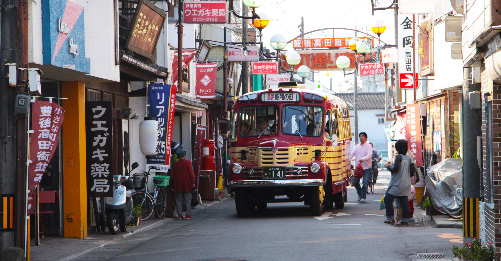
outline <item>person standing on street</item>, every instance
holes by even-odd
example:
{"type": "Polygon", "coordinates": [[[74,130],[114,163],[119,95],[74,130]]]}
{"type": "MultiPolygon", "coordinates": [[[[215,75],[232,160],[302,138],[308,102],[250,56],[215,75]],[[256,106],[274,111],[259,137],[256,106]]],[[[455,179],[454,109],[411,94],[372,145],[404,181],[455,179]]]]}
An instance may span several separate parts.
{"type": "Polygon", "coordinates": [[[397,222],[396,226],[407,226],[409,221],[409,207],[408,198],[411,194],[411,158],[406,154],[408,150],[408,141],[401,139],[395,143],[395,148],[398,154],[394,157],[393,165],[389,162],[385,163],[385,167],[391,172],[391,179],[388,185],[388,188],[384,196],[384,201],[386,209],[386,221],[383,222],[389,224],[394,224],[394,214],[393,201],[398,200],[402,209],[402,217],[401,222],[397,222]]]}
{"type": "Polygon", "coordinates": [[[186,214],[185,219],[189,220],[192,219],[191,214],[191,209],[192,191],[195,185],[194,173],[191,161],[185,159],[186,152],[181,149],[177,149],[176,153],[178,160],[174,165],[172,169],[172,175],[171,177],[173,185],[173,192],[175,196],[176,208],[178,215],[178,219],[184,219],[182,214],[183,210],[183,202],[186,209],[186,214]]]}
{"type": "Polygon", "coordinates": [[[359,134],[360,144],[356,145],[354,149],[351,153],[349,159],[355,158],[355,164],[362,163],[363,171],[363,185],[364,186],[360,187],[360,178],[354,177],[353,182],[359,196],[358,201],[365,202],[366,198],[367,190],[369,184],[369,180],[371,175],[372,159],[371,160],[372,154],[372,149],[371,145],[367,141],[367,135],[364,131],[359,134]]]}

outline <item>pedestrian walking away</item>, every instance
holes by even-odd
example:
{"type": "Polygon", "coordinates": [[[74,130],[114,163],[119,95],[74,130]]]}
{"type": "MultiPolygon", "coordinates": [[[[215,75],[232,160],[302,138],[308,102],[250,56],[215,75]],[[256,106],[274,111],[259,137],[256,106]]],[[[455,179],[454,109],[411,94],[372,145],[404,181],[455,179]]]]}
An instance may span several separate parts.
{"type": "Polygon", "coordinates": [[[192,191],[195,185],[194,173],[191,161],[185,159],[186,153],[184,150],[178,149],[176,153],[178,160],[174,165],[172,169],[172,176],[171,176],[173,187],[173,192],[175,196],[176,210],[178,214],[178,219],[191,219],[191,209],[192,191]],[[183,217],[183,203],[186,210],[186,215],[187,216],[183,217]]]}
{"type": "Polygon", "coordinates": [[[362,162],[363,172],[363,184],[361,188],[360,183],[360,178],[354,177],[353,180],[354,186],[356,189],[359,197],[358,200],[364,203],[366,199],[367,189],[369,185],[369,180],[371,175],[372,161],[371,159],[372,155],[372,148],[367,141],[368,136],[365,132],[361,132],[359,135],[360,140],[360,144],[356,145],[354,149],[349,156],[349,159],[355,158],[355,164],[357,165],[362,162]]]}
{"type": "Polygon", "coordinates": [[[391,173],[391,178],[386,192],[384,197],[384,201],[386,208],[386,219],[385,223],[391,224],[395,224],[393,201],[398,200],[402,209],[402,217],[401,221],[396,223],[397,226],[407,226],[409,221],[409,207],[408,198],[411,194],[411,172],[413,165],[411,168],[411,158],[406,154],[408,150],[408,141],[401,139],[395,143],[395,148],[398,153],[395,157],[392,165],[389,161],[384,165],[391,173]]]}

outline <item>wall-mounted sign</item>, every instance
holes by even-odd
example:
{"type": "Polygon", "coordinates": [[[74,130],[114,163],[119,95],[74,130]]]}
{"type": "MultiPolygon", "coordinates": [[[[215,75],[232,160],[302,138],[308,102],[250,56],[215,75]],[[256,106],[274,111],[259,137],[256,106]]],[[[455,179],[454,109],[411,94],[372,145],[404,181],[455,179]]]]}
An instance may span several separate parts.
{"type": "Polygon", "coordinates": [[[205,64],[197,64],[196,73],[196,97],[202,99],[211,99],[215,98],[215,87],[217,72],[217,63],[209,63],[205,64]]]}
{"type": "Polygon", "coordinates": [[[88,194],[92,197],[106,197],[113,196],[113,176],[114,170],[112,169],[113,159],[113,112],[111,101],[88,101],[85,106],[86,114],[86,131],[87,137],[86,141],[87,145],[87,173],[88,194]]]}
{"type": "MultiPolygon", "coordinates": [[[[340,56],[347,56],[350,60],[350,64],[349,68],[354,70],[355,66],[355,54],[353,51],[345,49],[336,49],[332,50],[297,50],[301,57],[301,63],[295,67],[297,69],[298,66],[305,65],[313,71],[321,71],[342,70],[337,67],[336,63],[336,59],[340,56]]],[[[282,67],[287,69],[291,68],[286,62],[285,56],[282,56],[282,67]]],[[[373,54],[369,53],[365,55],[365,59],[373,59],[373,54]]],[[[358,57],[359,61],[364,58],[358,57]]]]}
{"type": "Polygon", "coordinates": [[[266,75],[266,84],[269,85],[277,85],[281,82],[289,82],[290,80],[290,75],[286,74],[270,74],[266,75]]]}
{"type": "MultiPolygon", "coordinates": [[[[412,73],[399,73],[399,78],[400,80],[399,85],[401,89],[412,89],[414,88],[413,81],[412,73]]],[[[414,78],[416,86],[418,85],[418,81],[415,79],[418,79],[418,73],[415,73],[415,77],[414,78]]]]}
{"type": "Polygon", "coordinates": [[[255,74],[278,74],[278,63],[276,62],[255,62],[253,63],[252,64],[252,73],[255,74]]]}
{"type": "Polygon", "coordinates": [[[44,65],[51,65],[64,68],[86,73],[90,73],[90,59],[85,57],[85,16],[84,7],[72,1],[62,0],[48,0],[42,2],[43,17],[42,21],[43,39],[43,61],[44,65]]]}
{"type": "Polygon", "coordinates": [[[227,12],[228,8],[227,6],[227,2],[223,1],[190,1],[188,2],[184,2],[183,7],[184,14],[183,19],[184,23],[200,23],[198,24],[207,23],[223,23],[223,24],[227,22],[227,12]]]}
{"type": "Polygon", "coordinates": [[[384,74],[384,67],[382,63],[366,63],[364,64],[359,64],[359,74],[360,76],[364,76],[380,74],[384,74]]]}
{"type": "Polygon", "coordinates": [[[259,47],[257,46],[246,46],[245,50],[239,47],[228,47],[228,61],[233,61],[237,62],[244,61],[259,61],[259,47]]]}
{"type": "Polygon", "coordinates": [[[164,11],[152,4],[147,0],[140,0],[137,6],[135,16],[130,28],[126,46],[129,50],[151,59],[155,48],[167,14],[164,11]]]}
{"type": "MultiPolygon", "coordinates": [[[[347,37],[349,38],[323,38],[301,39],[295,39],[291,42],[293,43],[293,48],[298,49],[298,48],[302,49],[317,48],[349,48],[349,42],[352,37],[347,37]]],[[[368,37],[357,37],[360,39],[368,39],[368,37]]]]}
{"type": "MultiPolygon", "coordinates": [[[[414,88],[412,77],[415,69],[414,66],[414,48],[413,44],[414,40],[413,34],[414,28],[413,15],[403,15],[399,14],[398,17],[398,44],[399,61],[398,65],[400,77],[399,76],[400,87],[405,86],[405,88],[414,88]],[[410,74],[411,79],[410,83],[408,78],[410,74]]],[[[416,83],[416,88],[418,87],[416,83]]]]}

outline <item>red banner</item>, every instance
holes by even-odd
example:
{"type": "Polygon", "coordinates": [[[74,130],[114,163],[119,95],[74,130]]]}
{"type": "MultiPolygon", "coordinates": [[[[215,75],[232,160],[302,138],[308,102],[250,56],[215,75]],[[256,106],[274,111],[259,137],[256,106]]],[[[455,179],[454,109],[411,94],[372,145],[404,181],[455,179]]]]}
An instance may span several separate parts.
{"type": "MultiPolygon", "coordinates": [[[[184,70],[194,57],[196,54],[197,50],[190,50],[186,51],[183,51],[182,54],[183,58],[182,63],[183,70],[184,70]]],[[[177,51],[175,52],[174,53],[174,57],[172,67],[172,83],[174,84],[177,82],[178,78],[178,55],[177,51]]]]}
{"type": "MultiPolygon", "coordinates": [[[[28,187],[31,192],[40,182],[46,169],[50,162],[56,150],[61,127],[64,119],[64,109],[57,104],[46,101],[35,101],[32,105],[32,118],[31,125],[33,133],[30,136],[30,156],[29,154],[30,163],[28,169],[28,187]]],[[[33,198],[29,196],[28,205],[28,211],[33,211],[33,198]]]]}
{"type": "Polygon", "coordinates": [[[227,2],[223,1],[203,1],[205,2],[197,1],[192,1],[188,2],[184,2],[183,9],[184,13],[183,18],[185,23],[197,23],[201,24],[206,23],[226,23],[227,17],[227,2]]]}
{"type": "Polygon", "coordinates": [[[255,74],[278,74],[278,63],[276,62],[255,62],[253,63],[252,64],[252,73],[255,74]]]}
{"type": "Polygon", "coordinates": [[[200,99],[211,99],[215,98],[215,87],[217,72],[217,63],[209,63],[205,64],[197,64],[196,73],[196,97],[200,99]]]}
{"type": "Polygon", "coordinates": [[[166,146],[165,154],[166,156],[165,161],[165,165],[170,165],[171,152],[170,148],[171,148],[174,119],[175,107],[177,91],[177,87],[176,85],[172,85],[170,89],[170,101],[168,107],[168,123],[167,127],[166,146]]]}
{"type": "Polygon", "coordinates": [[[383,64],[379,63],[367,63],[363,64],[359,64],[359,70],[360,76],[366,76],[380,74],[384,74],[384,68],[383,64]]]}
{"type": "Polygon", "coordinates": [[[406,119],[405,132],[405,136],[408,142],[408,147],[410,152],[412,152],[415,158],[415,165],[419,167],[423,166],[422,153],[421,125],[420,118],[421,118],[420,113],[420,104],[407,104],[406,111],[406,119]]]}

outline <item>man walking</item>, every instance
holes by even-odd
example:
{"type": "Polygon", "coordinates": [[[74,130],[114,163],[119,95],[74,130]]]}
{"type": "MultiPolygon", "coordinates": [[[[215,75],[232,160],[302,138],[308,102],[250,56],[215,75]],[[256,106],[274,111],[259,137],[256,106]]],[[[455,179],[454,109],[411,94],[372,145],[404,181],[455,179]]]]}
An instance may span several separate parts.
{"type": "Polygon", "coordinates": [[[184,203],[186,210],[186,215],[185,219],[189,220],[192,219],[191,214],[191,209],[192,189],[194,188],[195,184],[194,174],[192,164],[190,161],[185,159],[186,153],[183,149],[178,149],[176,153],[178,160],[174,165],[172,169],[172,174],[173,192],[175,196],[176,208],[177,213],[180,220],[184,219],[182,213],[184,203]]]}
{"type": "Polygon", "coordinates": [[[355,163],[357,166],[359,162],[362,163],[363,171],[363,185],[364,186],[360,187],[360,178],[354,177],[353,182],[359,196],[358,200],[364,203],[366,199],[367,189],[369,184],[369,180],[371,175],[372,159],[372,149],[371,145],[367,141],[367,135],[364,131],[359,134],[360,144],[356,145],[354,149],[351,153],[349,158],[351,159],[355,156],[355,163]]]}

